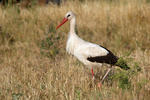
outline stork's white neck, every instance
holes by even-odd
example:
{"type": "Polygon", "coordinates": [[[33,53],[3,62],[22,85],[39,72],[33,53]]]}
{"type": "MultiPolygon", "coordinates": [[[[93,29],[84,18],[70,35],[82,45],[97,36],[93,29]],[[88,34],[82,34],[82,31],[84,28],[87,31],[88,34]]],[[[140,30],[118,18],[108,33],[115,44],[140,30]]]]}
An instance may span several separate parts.
{"type": "Polygon", "coordinates": [[[74,50],[80,45],[83,40],[79,38],[75,31],[76,21],[75,17],[73,17],[70,21],[70,30],[67,42],[67,44],[66,48],[67,52],[72,53],[70,54],[74,54],[74,50]]]}
{"type": "Polygon", "coordinates": [[[68,33],[73,34],[75,34],[75,30],[76,22],[76,18],[74,16],[70,21],[70,32],[68,33]]]}

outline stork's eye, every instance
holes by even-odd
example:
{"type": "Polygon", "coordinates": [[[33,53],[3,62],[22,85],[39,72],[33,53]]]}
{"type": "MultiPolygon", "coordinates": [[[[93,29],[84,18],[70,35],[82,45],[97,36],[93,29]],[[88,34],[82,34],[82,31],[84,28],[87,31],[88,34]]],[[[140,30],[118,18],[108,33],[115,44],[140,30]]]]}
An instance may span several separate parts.
{"type": "Polygon", "coordinates": [[[69,14],[67,17],[69,17],[71,15],[69,14]]]}

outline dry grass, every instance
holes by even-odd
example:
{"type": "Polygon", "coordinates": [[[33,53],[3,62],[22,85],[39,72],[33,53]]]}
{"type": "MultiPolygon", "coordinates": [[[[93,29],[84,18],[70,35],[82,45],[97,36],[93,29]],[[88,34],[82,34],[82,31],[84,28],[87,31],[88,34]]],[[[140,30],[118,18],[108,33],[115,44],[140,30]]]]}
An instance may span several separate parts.
{"type": "Polygon", "coordinates": [[[35,7],[27,9],[21,9],[17,7],[0,8],[0,47],[0,99],[3,100],[51,100],[99,100],[99,99],[106,100],[112,99],[113,100],[148,100],[150,96],[150,26],[150,4],[144,1],[134,0],[129,0],[127,1],[123,0],[119,2],[97,2],[99,1],[82,3],[78,2],[66,2],[59,7],[54,5],[44,6],[46,7],[35,7]],[[118,81],[114,81],[109,86],[107,81],[100,90],[89,77],[88,73],[90,70],[85,68],[82,64],[73,57],[65,53],[65,45],[69,28],[68,24],[64,25],[61,29],[56,32],[55,27],[61,21],[65,14],[69,9],[75,12],[77,16],[77,27],[80,36],[86,40],[100,44],[108,48],[119,56],[125,56],[131,68],[135,65],[135,61],[143,70],[130,78],[131,84],[131,89],[121,89],[118,85],[118,81]]]}

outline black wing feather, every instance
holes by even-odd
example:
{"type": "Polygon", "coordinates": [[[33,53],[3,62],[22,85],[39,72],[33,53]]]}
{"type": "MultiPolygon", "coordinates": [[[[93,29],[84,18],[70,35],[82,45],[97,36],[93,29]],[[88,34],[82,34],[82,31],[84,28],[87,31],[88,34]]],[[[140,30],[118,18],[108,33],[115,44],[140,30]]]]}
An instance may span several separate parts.
{"type": "MultiPolygon", "coordinates": [[[[106,54],[108,55],[102,56],[88,57],[87,60],[92,62],[103,63],[114,65],[118,60],[118,57],[113,54],[112,52],[107,49],[103,47],[105,49],[110,53],[106,54]]],[[[101,47],[102,47],[102,46],[101,45],[101,47]]]]}

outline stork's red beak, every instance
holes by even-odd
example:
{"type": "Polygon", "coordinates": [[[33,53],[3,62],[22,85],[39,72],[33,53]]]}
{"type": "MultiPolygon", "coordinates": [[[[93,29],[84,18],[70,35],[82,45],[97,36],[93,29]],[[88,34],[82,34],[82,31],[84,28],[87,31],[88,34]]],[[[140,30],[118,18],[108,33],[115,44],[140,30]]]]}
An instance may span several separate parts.
{"type": "Polygon", "coordinates": [[[66,18],[64,18],[62,22],[61,21],[61,25],[60,23],[56,28],[57,29],[61,26],[66,22],[69,20],[66,18]]]}

